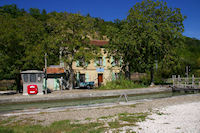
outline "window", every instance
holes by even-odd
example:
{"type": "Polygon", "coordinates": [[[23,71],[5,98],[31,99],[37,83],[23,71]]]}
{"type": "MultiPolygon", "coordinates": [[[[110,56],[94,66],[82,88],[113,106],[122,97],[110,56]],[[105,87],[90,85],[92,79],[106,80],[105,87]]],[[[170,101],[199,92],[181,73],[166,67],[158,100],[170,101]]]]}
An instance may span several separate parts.
{"type": "Polygon", "coordinates": [[[117,59],[114,60],[115,64],[115,65],[119,65],[119,60],[117,59]]]}
{"type": "Polygon", "coordinates": [[[36,82],[36,74],[30,74],[30,82],[36,82]]]}
{"type": "Polygon", "coordinates": [[[80,74],[80,82],[85,82],[85,74],[80,74]]]}
{"type": "Polygon", "coordinates": [[[97,61],[98,65],[101,66],[103,65],[103,62],[102,57],[99,57],[97,61]]]}
{"type": "Polygon", "coordinates": [[[85,60],[83,58],[79,60],[80,66],[85,66],[86,64],[85,60]]]}
{"type": "Polygon", "coordinates": [[[42,80],[42,74],[38,74],[38,82],[41,82],[42,80]]]}
{"type": "Polygon", "coordinates": [[[88,65],[88,64],[85,60],[84,58],[81,58],[76,61],[76,65],[77,67],[81,66],[84,67],[88,65]]]}
{"type": "Polygon", "coordinates": [[[24,74],[23,76],[24,82],[28,82],[28,74],[24,74]]]}
{"type": "Polygon", "coordinates": [[[111,58],[111,62],[112,66],[119,66],[120,64],[120,60],[118,58],[112,57],[111,58]]]}

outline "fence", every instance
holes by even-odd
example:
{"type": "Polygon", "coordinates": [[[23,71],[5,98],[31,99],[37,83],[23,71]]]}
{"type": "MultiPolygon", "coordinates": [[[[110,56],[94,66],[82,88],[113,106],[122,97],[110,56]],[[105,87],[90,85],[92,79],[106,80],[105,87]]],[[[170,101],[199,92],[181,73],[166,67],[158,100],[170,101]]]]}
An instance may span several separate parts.
{"type": "Polygon", "coordinates": [[[175,76],[177,75],[172,75],[173,87],[179,88],[183,88],[188,89],[186,88],[191,89],[200,89],[200,78],[196,78],[193,74],[192,77],[185,77],[183,78],[179,76],[181,75],[175,76]]]}

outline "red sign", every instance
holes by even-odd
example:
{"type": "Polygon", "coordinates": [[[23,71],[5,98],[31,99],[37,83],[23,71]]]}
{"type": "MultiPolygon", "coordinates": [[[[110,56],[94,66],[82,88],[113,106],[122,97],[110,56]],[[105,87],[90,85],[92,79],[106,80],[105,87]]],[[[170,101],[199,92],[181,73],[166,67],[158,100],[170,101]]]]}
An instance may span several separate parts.
{"type": "Polygon", "coordinates": [[[37,94],[38,93],[38,89],[37,85],[29,85],[28,84],[27,89],[28,94],[37,94]]]}

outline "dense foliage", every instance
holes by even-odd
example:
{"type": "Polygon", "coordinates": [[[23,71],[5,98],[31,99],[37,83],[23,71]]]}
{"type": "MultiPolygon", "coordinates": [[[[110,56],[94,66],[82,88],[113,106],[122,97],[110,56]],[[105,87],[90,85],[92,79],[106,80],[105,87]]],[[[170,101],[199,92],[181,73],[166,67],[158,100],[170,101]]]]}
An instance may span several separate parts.
{"type": "Polygon", "coordinates": [[[166,3],[161,2],[157,1],[155,2],[151,0],[145,0],[140,3],[137,3],[134,7],[129,10],[129,14],[126,20],[119,22],[122,24],[110,28],[110,38],[111,44],[109,47],[109,53],[113,54],[117,56],[116,58],[118,58],[120,52],[124,62],[124,68],[127,73],[127,77],[129,77],[131,71],[150,71],[151,77],[151,83],[154,79],[154,68],[155,62],[159,63],[164,61],[164,59],[166,63],[174,58],[175,58],[176,54],[175,49],[180,46],[183,40],[182,32],[184,31],[183,22],[184,18],[181,13],[180,9],[174,8],[176,9],[168,8],[166,3]]]}
{"type": "MultiPolygon", "coordinates": [[[[31,8],[27,11],[20,9],[15,5],[7,5],[0,7],[0,80],[5,79],[15,79],[19,83],[20,78],[19,74],[21,70],[32,69],[38,69],[42,70],[44,67],[44,56],[46,52],[47,54],[48,65],[52,64],[55,65],[59,63],[59,53],[61,50],[63,54],[62,59],[67,64],[66,69],[69,69],[71,75],[70,79],[72,83],[74,75],[73,76],[72,62],[76,60],[82,59],[89,64],[91,59],[96,58],[98,52],[98,48],[88,45],[91,38],[96,39],[109,39],[110,43],[107,50],[111,56],[118,60],[123,59],[122,68],[128,78],[131,72],[142,72],[149,73],[153,83],[154,75],[159,79],[171,77],[172,74],[179,74],[185,76],[185,67],[190,65],[191,73],[200,76],[200,40],[181,36],[184,29],[183,22],[184,18],[179,9],[168,8],[166,4],[162,2],[149,0],[145,0],[140,3],[138,3],[129,10],[129,14],[125,20],[116,20],[113,22],[107,22],[100,18],[93,18],[89,15],[85,16],[64,12],[59,13],[55,12],[48,13],[44,10],[41,11],[35,8],[31,8]]],[[[71,88],[73,87],[71,83],[71,88]]]]}
{"type": "Polygon", "coordinates": [[[19,83],[20,77],[20,71],[28,69],[37,69],[42,70],[44,67],[44,56],[46,52],[48,56],[48,65],[52,64],[55,65],[59,63],[59,56],[61,49],[63,54],[63,60],[67,63],[66,69],[70,70],[70,76],[71,84],[70,88],[72,88],[73,77],[72,62],[79,59],[84,59],[87,63],[93,58],[95,58],[98,52],[98,48],[89,45],[89,37],[94,34],[95,28],[95,24],[96,20],[94,18],[81,16],[80,14],[73,14],[65,12],[63,13],[52,12],[47,14],[45,10],[41,11],[35,8],[31,8],[28,13],[22,9],[18,9],[16,5],[10,5],[6,6],[0,7],[0,30],[0,62],[1,60],[0,69],[0,79],[15,79],[17,84],[19,83]]]}

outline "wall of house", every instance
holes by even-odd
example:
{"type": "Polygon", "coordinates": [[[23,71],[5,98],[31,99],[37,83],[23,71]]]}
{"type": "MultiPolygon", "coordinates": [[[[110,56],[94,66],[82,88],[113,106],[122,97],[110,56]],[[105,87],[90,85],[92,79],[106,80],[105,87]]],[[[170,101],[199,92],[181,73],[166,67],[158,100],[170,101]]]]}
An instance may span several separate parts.
{"type": "MultiPolygon", "coordinates": [[[[48,78],[47,81],[47,88],[51,90],[51,91],[60,90],[60,86],[61,80],[60,78],[48,78]]],[[[42,85],[45,86],[45,84],[42,85]]],[[[45,83],[45,82],[44,81],[44,83],[45,83]]]]}
{"type": "Polygon", "coordinates": [[[105,53],[104,52],[103,47],[101,50],[102,56],[102,64],[100,67],[97,62],[98,61],[92,60],[89,64],[84,67],[80,66],[80,62],[79,61],[73,62],[73,68],[77,77],[77,80],[80,74],[85,74],[85,80],[86,82],[93,81],[95,82],[95,86],[98,86],[98,74],[103,74],[103,80],[102,84],[106,84],[106,82],[110,81],[115,79],[115,73],[119,73],[121,69],[121,67],[117,66],[113,63],[112,64],[110,63],[114,61],[112,57],[111,58],[107,58],[107,54],[105,53]]]}

